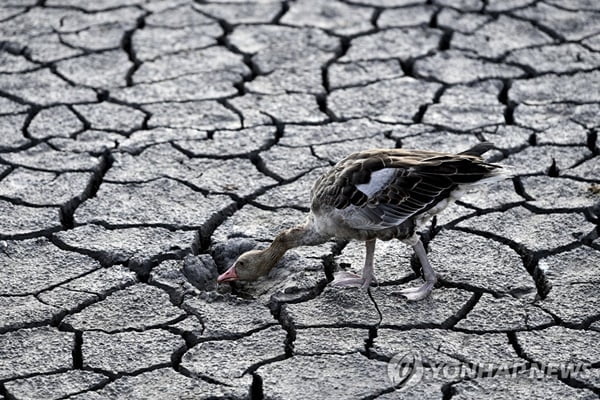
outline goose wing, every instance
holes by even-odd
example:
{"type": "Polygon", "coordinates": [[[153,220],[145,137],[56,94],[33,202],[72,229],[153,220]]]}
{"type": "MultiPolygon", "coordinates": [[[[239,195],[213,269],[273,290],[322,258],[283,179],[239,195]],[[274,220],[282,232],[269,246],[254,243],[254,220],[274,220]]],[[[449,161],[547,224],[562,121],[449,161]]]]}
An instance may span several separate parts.
{"type": "Polygon", "coordinates": [[[492,146],[483,144],[459,154],[452,154],[423,151],[410,151],[399,149],[375,149],[352,154],[340,162],[317,181],[312,192],[312,209],[318,209],[326,206],[337,209],[347,225],[356,229],[378,230],[396,226],[410,218],[428,210],[447,197],[461,184],[473,183],[491,176],[497,175],[500,166],[483,162],[479,155],[492,146]]]}

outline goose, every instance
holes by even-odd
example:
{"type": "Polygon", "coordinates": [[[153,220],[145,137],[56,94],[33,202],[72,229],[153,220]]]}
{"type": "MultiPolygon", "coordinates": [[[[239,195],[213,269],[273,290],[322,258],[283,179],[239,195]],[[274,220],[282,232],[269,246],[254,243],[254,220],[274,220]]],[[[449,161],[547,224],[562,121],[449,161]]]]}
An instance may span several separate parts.
{"type": "Polygon", "coordinates": [[[311,203],[309,215],[304,223],[279,233],[266,249],[248,251],[239,256],[232,266],[217,278],[218,283],[255,280],[269,272],[290,248],[322,244],[332,238],[364,241],[367,246],[362,276],[343,271],[335,274],[331,285],[343,287],[359,287],[366,289],[376,281],[374,273],[374,256],[376,240],[398,239],[404,243],[412,246],[421,265],[424,284],[418,287],[403,289],[399,294],[412,301],[423,300],[432,292],[437,279],[418,233],[430,220],[463,194],[466,188],[471,185],[496,181],[510,177],[509,167],[485,162],[481,156],[494,147],[492,143],[482,142],[469,149],[457,154],[418,150],[396,149],[371,149],[350,154],[317,179],[311,191],[311,203]]]}

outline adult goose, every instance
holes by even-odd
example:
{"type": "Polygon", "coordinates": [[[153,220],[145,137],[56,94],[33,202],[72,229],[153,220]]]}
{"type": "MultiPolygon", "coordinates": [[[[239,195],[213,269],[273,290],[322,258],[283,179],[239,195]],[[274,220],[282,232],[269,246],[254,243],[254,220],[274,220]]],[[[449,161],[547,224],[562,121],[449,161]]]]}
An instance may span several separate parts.
{"type": "Polygon", "coordinates": [[[366,288],[375,280],[373,263],[376,239],[389,240],[395,238],[412,246],[421,264],[425,282],[421,287],[405,289],[400,293],[410,300],[422,300],[430,294],[436,282],[436,276],[429,262],[423,245],[417,233],[432,217],[439,213],[462,194],[466,186],[503,179],[511,175],[504,166],[484,162],[481,155],[494,146],[488,142],[483,142],[466,151],[456,154],[416,150],[394,149],[372,149],[351,154],[334,166],[317,180],[312,189],[310,213],[305,223],[281,232],[266,249],[249,251],[241,255],[228,270],[218,277],[218,283],[239,280],[254,280],[270,271],[287,250],[299,246],[322,244],[331,238],[360,240],[366,242],[366,256],[362,276],[344,272],[337,273],[332,284],[339,286],[355,286],[366,288]]]}

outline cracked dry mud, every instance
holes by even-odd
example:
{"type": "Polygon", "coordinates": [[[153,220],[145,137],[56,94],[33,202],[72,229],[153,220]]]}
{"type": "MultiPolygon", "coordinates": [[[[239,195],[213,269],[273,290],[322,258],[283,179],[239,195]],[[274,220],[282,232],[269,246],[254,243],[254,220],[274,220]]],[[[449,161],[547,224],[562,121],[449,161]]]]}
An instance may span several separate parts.
{"type": "Polygon", "coordinates": [[[409,399],[552,398],[591,399],[600,397],[600,193],[600,3],[592,0],[341,0],[252,1],[130,0],[5,0],[0,8],[0,399],[138,399],[157,398],[298,399],[409,399]],[[257,282],[216,286],[215,279],[242,252],[265,244],[278,231],[303,220],[311,186],[318,175],[349,152],[372,147],[397,147],[460,151],[484,139],[496,143],[491,160],[515,166],[516,178],[470,191],[422,233],[430,258],[440,277],[437,290],[425,301],[410,304],[393,293],[419,283],[419,269],[410,249],[398,242],[378,242],[375,261],[379,284],[368,293],[327,287],[335,270],[360,271],[364,257],[362,244],[338,242],[290,251],[269,276],[257,282]],[[420,352],[430,364],[517,366],[519,374],[425,379],[408,388],[394,388],[385,369],[393,355],[420,352]],[[583,376],[529,375],[537,363],[585,363],[591,368],[583,376]]]}

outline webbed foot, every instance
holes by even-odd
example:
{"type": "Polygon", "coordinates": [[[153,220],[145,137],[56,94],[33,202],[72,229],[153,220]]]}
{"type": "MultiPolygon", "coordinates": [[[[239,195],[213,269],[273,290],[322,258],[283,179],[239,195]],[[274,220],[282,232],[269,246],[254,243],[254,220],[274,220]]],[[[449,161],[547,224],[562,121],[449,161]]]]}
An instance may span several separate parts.
{"type": "Polygon", "coordinates": [[[372,284],[370,283],[376,283],[376,280],[374,276],[367,278],[350,272],[344,271],[339,271],[334,274],[334,280],[329,284],[337,287],[355,287],[359,288],[366,289],[372,284]]]}
{"type": "Polygon", "coordinates": [[[429,281],[419,287],[406,288],[394,293],[394,294],[398,294],[404,297],[410,301],[417,301],[422,300],[428,297],[432,292],[436,282],[434,279],[433,281],[429,281]]]}

